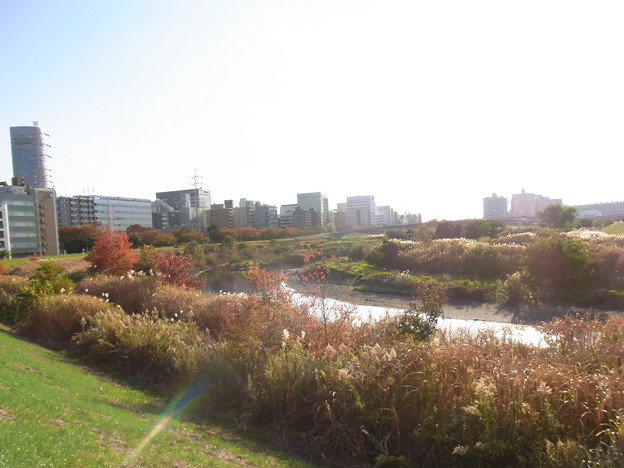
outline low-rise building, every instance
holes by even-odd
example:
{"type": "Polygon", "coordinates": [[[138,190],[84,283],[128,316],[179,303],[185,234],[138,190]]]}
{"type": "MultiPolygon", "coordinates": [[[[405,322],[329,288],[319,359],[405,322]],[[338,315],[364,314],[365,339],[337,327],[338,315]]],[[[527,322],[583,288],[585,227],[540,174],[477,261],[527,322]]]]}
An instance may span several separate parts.
{"type": "Polygon", "coordinates": [[[0,184],[0,250],[8,251],[10,256],[40,255],[58,255],[60,252],[58,240],[58,230],[55,193],[53,189],[44,188],[32,189],[17,178],[13,178],[13,186],[5,183],[0,184]]]}
{"type": "Polygon", "coordinates": [[[234,208],[232,200],[225,200],[223,204],[212,204],[210,208],[207,212],[208,224],[210,226],[215,226],[222,228],[232,229],[234,226],[234,208]]]}
{"type": "Polygon", "coordinates": [[[596,203],[591,204],[579,205],[572,206],[577,210],[578,218],[603,218],[624,219],[624,201],[618,202],[596,203]]]}
{"type": "Polygon", "coordinates": [[[81,195],[72,197],[58,197],[57,206],[59,214],[59,225],[64,226],[71,226],[89,224],[97,221],[101,223],[104,228],[114,231],[124,231],[131,225],[137,224],[146,227],[153,227],[152,214],[152,204],[150,200],[144,199],[95,195],[81,195]]]}

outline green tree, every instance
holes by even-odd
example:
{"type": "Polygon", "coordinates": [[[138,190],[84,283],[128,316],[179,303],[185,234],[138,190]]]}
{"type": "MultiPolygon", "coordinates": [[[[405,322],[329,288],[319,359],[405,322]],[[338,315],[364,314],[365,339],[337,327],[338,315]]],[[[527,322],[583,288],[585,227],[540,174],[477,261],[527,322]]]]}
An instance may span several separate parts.
{"type": "Polygon", "coordinates": [[[457,224],[447,221],[441,221],[437,226],[435,230],[435,239],[452,238],[457,238],[461,237],[461,225],[457,224]]]}
{"type": "Polygon", "coordinates": [[[492,224],[486,220],[474,219],[469,222],[466,226],[464,232],[464,237],[468,239],[479,239],[485,237],[492,237],[492,224]]]}
{"type": "Polygon", "coordinates": [[[383,239],[382,243],[372,251],[367,257],[367,261],[375,265],[387,268],[392,268],[396,265],[400,248],[398,243],[392,240],[383,239]]]}
{"type": "Polygon", "coordinates": [[[569,230],[574,229],[577,225],[577,212],[575,208],[569,206],[567,207],[557,204],[550,204],[537,214],[541,225],[549,228],[569,230]]]}
{"type": "Polygon", "coordinates": [[[211,225],[208,229],[208,236],[210,241],[213,242],[219,242],[223,239],[224,235],[221,231],[221,229],[216,225],[211,225]]]}
{"type": "Polygon", "coordinates": [[[138,248],[147,245],[155,245],[155,244],[162,233],[151,227],[146,227],[138,224],[134,224],[129,226],[126,230],[127,235],[132,243],[134,248],[138,248]]]}
{"type": "Polygon", "coordinates": [[[95,221],[95,223],[77,226],[59,227],[59,242],[61,249],[68,253],[79,253],[88,251],[92,248],[98,236],[101,232],[101,223],[95,221]]]}
{"type": "Polygon", "coordinates": [[[221,242],[221,251],[224,252],[231,252],[236,250],[238,245],[238,240],[237,242],[236,238],[231,235],[227,234],[223,238],[221,242]]]}

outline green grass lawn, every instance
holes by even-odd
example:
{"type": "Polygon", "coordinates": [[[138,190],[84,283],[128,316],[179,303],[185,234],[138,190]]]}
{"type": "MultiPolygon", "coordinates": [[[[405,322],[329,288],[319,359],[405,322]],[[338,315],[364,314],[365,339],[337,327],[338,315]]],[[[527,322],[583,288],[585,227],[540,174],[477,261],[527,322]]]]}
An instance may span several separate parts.
{"type": "MultiPolygon", "coordinates": [[[[16,257],[18,258],[4,259],[0,259],[0,264],[4,265],[8,269],[20,263],[27,262],[31,261],[29,257],[16,257]]],[[[69,254],[61,255],[47,256],[37,257],[41,260],[54,260],[65,259],[80,258],[84,257],[85,253],[78,253],[76,254],[69,254]]]]}
{"type": "Polygon", "coordinates": [[[6,326],[0,325],[0,467],[117,467],[121,466],[170,467],[211,467],[232,466],[255,467],[309,467],[313,465],[272,447],[259,439],[242,435],[218,423],[201,425],[176,417],[163,425],[163,417],[168,411],[166,402],[149,392],[118,383],[80,366],[71,358],[15,337],[6,326]]]}

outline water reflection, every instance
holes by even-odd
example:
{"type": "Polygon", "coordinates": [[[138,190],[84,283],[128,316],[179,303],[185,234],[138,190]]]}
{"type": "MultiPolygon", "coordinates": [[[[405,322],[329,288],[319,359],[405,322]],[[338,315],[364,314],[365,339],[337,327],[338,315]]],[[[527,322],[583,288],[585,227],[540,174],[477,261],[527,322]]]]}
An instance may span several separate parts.
{"type": "MultiPolygon", "coordinates": [[[[438,328],[452,332],[464,332],[470,334],[476,333],[482,331],[490,331],[497,337],[501,338],[505,337],[517,341],[538,346],[544,345],[542,333],[533,326],[476,320],[441,318],[438,321],[438,328]]],[[[327,308],[343,306],[351,306],[355,307],[357,316],[360,321],[373,321],[399,314],[405,310],[396,308],[362,305],[354,306],[348,303],[328,298],[326,304],[327,308]]],[[[309,297],[293,292],[293,298],[295,302],[308,303],[309,297]]]]}
{"type": "Polygon", "coordinates": [[[232,293],[249,293],[249,285],[246,279],[241,272],[235,271],[231,271],[226,268],[215,268],[202,274],[200,277],[205,283],[202,288],[202,292],[207,293],[219,293],[223,292],[232,293]]]}

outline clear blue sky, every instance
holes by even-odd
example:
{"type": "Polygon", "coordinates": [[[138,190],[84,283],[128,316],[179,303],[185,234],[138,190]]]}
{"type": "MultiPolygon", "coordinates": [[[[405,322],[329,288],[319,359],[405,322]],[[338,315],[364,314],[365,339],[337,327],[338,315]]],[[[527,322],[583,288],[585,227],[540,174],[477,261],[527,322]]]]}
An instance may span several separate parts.
{"type": "Polygon", "coordinates": [[[191,188],[195,169],[215,202],[243,197],[277,205],[296,202],[296,192],[326,191],[332,208],[350,195],[374,195],[378,204],[389,204],[400,212],[422,213],[424,220],[482,217],[482,198],[495,193],[509,197],[523,189],[574,204],[624,200],[624,2],[618,1],[384,1],[278,1],[34,0],[29,2],[0,0],[0,181],[12,177],[9,128],[38,121],[48,138],[52,179],[59,195],[96,194],[152,198],[157,191],[191,188]]]}

